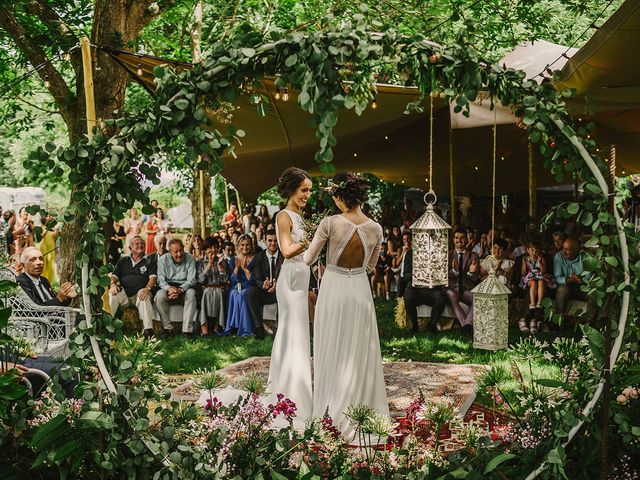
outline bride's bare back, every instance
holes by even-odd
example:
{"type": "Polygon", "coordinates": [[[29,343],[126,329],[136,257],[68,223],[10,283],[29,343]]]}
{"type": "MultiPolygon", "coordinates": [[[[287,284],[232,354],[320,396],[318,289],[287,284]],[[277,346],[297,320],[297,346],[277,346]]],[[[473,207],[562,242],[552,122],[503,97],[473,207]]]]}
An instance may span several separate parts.
{"type": "Polygon", "coordinates": [[[318,258],[324,246],[328,241],[327,264],[345,268],[367,268],[367,271],[373,271],[378,258],[382,239],[382,228],[376,223],[367,218],[360,223],[356,223],[343,215],[335,215],[323,219],[308,249],[304,255],[305,262],[310,265],[318,258]]]}

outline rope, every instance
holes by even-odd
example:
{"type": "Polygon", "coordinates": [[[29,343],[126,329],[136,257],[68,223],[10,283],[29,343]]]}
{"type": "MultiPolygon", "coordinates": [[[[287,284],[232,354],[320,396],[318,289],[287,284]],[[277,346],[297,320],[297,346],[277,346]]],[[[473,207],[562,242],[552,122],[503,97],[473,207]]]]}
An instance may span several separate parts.
{"type": "Polygon", "coordinates": [[[580,33],[561,55],[552,62],[546,65],[544,69],[532,79],[538,77],[546,78],[544,73],[548,70],[563,57],[569,59],[568,53],[592,27],[600,18],[612,4],[614,0],[609,0],[606,6],[598,13],[596,15],[585,30],[580,33]]]}
{"type": "Polygon", "coordinates": [[[496,193],[496,171],[497,161],[496,163],[497,155],[497,104],[494,107],[494,114],[493,137],[493,160],[492,183],[492,217],[491,232],[492,244],[495,239],[495,215],[496,193]]]}
{"type": "Polygon", "coordinates": [[[433,95],[431,91],[430,96],[430,108],[429,131],[429,165],[428,174],[429,188],[429,192],[433,192],[433,130],[433,95]]]}

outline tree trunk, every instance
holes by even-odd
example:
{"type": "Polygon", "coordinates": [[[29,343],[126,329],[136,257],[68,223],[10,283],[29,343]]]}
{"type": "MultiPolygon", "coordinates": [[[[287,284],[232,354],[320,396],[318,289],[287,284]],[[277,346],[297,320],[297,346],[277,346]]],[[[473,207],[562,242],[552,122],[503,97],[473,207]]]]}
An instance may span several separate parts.
{"type": "MultiPolygon", "coordinates": [[[[42,46],[42,37],[31,36],[35,24],[43,24],[52,35],[60,35],[69,40],[69,44],[77,41],[68,25],[47,2],[35,0],[25,5],[26,13],[18,10],[18,3],[6,2],[0,10],[0,26],[11,38],[33,67],[37,68],[37,74],[48,81],[48,88],[67,127],[70,142],[78,141],[86,133],[85,112],[81,56],[79,50],[75,50],[71,60],[76,76],[69,85],[64,77],[48,59],[42,46]]],[[[157,4],[139,0],[95,1],[91,39],[94,45],[121,48],[137,38],[140,32],[158,12],[157,4]]],[[[128,73],[106,54],[93,49],[95,104],[98,127],[106,133],[110,133],[104,124],[104,120],[118,117],[123,107],[128,73]]],[[[84,219],[76,217],[73,222],[64,226],[62,231],[60,281],[75,280],[75,261],[78,250],[84,219]]]]}
{"type": "MultiPolygon", "coordinates": [[[[194,233],[201,235],[202,238],[206,238],[208,231],[207,225],[208,221],[208,215],[211,210],[212,200],[210,191],[211,181],[211,177],[205,171],[202,176],[199,170],[195,169],[191,172],[194,179],[192,188],[189,194],[191,202],[192,216],[194,224],[194,233]],[[201,210],[204,206],[204,212],[201,210]],[[202,220],[204,217],[204,225],[202,220]]],[[[194,23],[191,30],[192,58],[193,63],[198,63],[202,61],[201,50],[202,17],[203,11],[203,1],[199,0],[195,7],[194,14],[194,23]]]]}
{"type": "Polygon", "coordinates": [[[208,216],[212,206],[212,199],[210,187],[211,185],[211,176],[205,172],[203,176],[204,178],[204,189],[205,224],[203,229],[201,224],[200,193],[200,177],[198,169],[194,169],[192,172],[194,179],[193,186],[189,194],[194,227],[193,230],[194,234],[198,234],[205,238],[208,234],[208,216]]]}
{"type": "MultiPolygon", "coordinates": [[[[128,2],[120,1],[96,2],[95,7],[91,41],[94,45],[109,46],[119,48],[136,39],[142,29],[154,16],[147,10],[147,2],[128,2]]],[[[107,128],[104,123],[105,119],[117,118],[121,113],[124,104],[128,73],[110,57],[104,53],[94,49],[92,52],[96,116],[98,128],[107,134],[114,134],[112,128],[107,128]]],[[[60,251],[61,261],[59,274],[62,281],[74,280],[76,271],[76,257],[78,253],[84,220],[76,216],[75,221],[63,227],[60,251]]],[[[76,140],[86,133],[84,92],[81,69],[76,77],[78,112],[78,120],[73,128],[67,123],[72,141],[76,140]],[[82,129],[79,133],[78,128],[82,129]]]]}

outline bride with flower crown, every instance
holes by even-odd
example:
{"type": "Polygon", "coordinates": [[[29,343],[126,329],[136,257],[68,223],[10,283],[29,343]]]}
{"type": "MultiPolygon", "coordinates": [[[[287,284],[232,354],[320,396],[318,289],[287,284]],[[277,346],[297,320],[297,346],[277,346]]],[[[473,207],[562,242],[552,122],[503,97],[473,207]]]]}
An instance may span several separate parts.
{"type": "Polygon", "coordinates": [[[327,263],[317,300],[314,327],[313,361],[314,371],[313,417],[322,417],[327,410],[334,422],[350,440],[355,435],[345,414],[350,406],[367,405],[383,415],[389,414],[384,380],[376,314],[367,274],[375,268],[382,240],[382,228],[363,213],[361,206],[367,197],[367,184],[365,180],[349,172],[340,172],[333,177],[331,192],[333,200],[342,213],[323,218],[308,249],[304,254],[304,260],[309,266],[316,261],[325,245],[327,245],[327,263]]]}

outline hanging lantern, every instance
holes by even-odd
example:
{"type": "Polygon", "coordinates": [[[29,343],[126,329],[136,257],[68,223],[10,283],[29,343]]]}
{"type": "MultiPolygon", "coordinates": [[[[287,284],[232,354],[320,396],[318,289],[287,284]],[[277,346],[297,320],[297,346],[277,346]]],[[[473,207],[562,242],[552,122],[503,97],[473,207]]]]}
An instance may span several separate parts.
{"type": "Polygon", "coordinates": [[[448,284],[448,234],[451,227],[439,216],[435,212],[433,206],[437,198],[432,191],[425,195],[426,209],[423,215],[411,226],[413,255],[413,268],[412,285],[431,287],[448,284]],[[432,203],[427,202],[427,196],[433,195],[434,199],[432,203]]]}
{"type": "Polygon", "coordinates": [[[471,290],[473,297],[473,313],[474,323],[473,328],[474,348],[494,351],[508,348],[508,298],[511,292],[495,275],[495,271],[491,269],[487,278],[471,290]]]}

